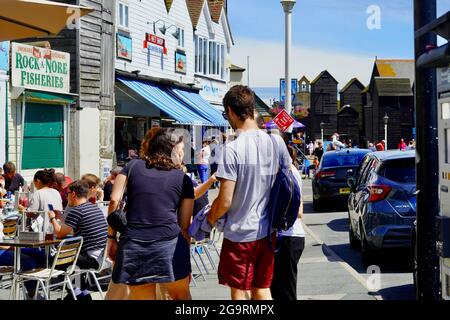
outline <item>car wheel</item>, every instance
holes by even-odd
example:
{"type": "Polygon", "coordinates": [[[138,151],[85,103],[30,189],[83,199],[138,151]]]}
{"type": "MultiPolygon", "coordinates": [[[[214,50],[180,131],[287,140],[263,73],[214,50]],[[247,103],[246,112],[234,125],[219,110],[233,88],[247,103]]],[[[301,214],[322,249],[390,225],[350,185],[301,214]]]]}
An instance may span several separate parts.
{"type": "Polygon", "coordinates": [[[364,268],[367,268],[375,263],[375,255],[373,251],[370,247],[367,241],[366,237],[365,232],[361,224],[361,228],[360,232],[361,234],[360,245],[362,257],[362,261],[364,268]]]}
{"type": "Polygon", "coordinates": [[[360,249],[360,242],[356,237],[354,233],[352,225],[350,221],[349,222],[349,240],[351,248],[357,250],[355,249],[360,249]]]}

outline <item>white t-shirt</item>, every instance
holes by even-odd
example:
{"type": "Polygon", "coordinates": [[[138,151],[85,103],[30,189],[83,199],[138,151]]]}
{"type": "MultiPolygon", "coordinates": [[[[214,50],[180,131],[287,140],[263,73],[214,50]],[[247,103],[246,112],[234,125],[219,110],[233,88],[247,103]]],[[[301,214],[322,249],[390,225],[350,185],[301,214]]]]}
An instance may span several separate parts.
{"type": "Polygon", "coordinates": [[[48,206],[49,204],[53,205],[54,210],[63,211],[62,200],[60,194],[57,190],[49,188],[43,188],[33,193],[30,202],[29,211],[33,212],[42,211],[49,211],[48,206]]]}
{"type": "MultiPolygon", "coordinates": [[[[305,237],[305,233],[301,219],[298,218],[292,227],[286,231],[282,232],[280,232],[280,235],[284,236],[293,237],[305,237]]],[[[298,170],[293,166],[292,167],[292,171],[300,187],[300,194],[302,194],[302,181],[301,176],[298,170]]]]}

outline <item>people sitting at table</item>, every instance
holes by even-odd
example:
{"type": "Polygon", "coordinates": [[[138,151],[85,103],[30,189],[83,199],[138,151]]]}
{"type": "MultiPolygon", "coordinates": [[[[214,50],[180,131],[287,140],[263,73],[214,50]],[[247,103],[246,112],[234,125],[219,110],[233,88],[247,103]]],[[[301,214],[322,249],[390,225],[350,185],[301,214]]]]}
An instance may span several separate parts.
{"type": "Polygon", "coordinates": [[[68,191],[68,185],[69,185],[73,182],[71,178],[61,173],[56,173],[56,181],[53,187],[55,189],[59,192],[62,200],[63,208],[67,207],[68,203],[67,195],[68,191]]]}
{"type": "MultiPolygon", "coordinates": [[[[49,218],[54,230],[54,234],[59,238],[64,238],[69,235],[80,236],[84,238],[83,243],[77,264],[81,269],[98,269],[103,260],[103,257],[107,241],[108,226],[103,212],[95,205],[88,201],[90,189],[88,182],[84,180],[78,180],[68,186],[68,206],[66,210],[64,222],[57,222],[55,212],[49,211],[49,218]]],[[[84,284],[82,282],[82,289],[86,289],[84,284]]]]}
{"type": "Polygon", "coordinates": [[[19,174],[16,172],[16,168],[13,162],[6,162],[3,166],[3,177],[5,181],[5,184],[4,188],[9,192],[13,192],[19,191],[20,187],[24,187],[26,186],[24,178],[19,174]]]}
{"type": "Polygon", "coordinates": [[[89,186],[89,190],[88,199],[91,203],[95,204],[98,202],[102,202],[104,198],[104,193],[102,188],[101,187],[101,179],[95,175],[93,174],[86,174],[82,176],[82,180],[87,182],[89,186]]]}

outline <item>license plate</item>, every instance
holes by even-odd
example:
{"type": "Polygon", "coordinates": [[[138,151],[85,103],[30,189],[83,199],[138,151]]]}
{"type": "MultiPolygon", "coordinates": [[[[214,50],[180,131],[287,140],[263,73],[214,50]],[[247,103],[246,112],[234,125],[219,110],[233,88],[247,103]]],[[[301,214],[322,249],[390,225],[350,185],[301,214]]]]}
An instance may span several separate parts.
{"type": "Polygon", "coordinates": [[[350,188],[340,188],[339,190],[340,194],[350,194],[351,192],[350,188]]]}

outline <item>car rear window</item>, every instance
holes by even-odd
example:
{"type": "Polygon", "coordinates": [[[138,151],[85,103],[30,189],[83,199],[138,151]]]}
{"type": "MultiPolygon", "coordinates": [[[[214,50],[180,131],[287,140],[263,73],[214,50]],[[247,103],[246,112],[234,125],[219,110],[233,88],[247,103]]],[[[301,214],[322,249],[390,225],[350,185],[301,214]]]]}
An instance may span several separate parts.
{"type": "Polygon", "coordinates": [[[336,155],[324,156],[323,160],[322,167],[330,167],[351,166],[359,166],[365,155],[366,154],[359,154],[355,155],[336,155]]]}
{"type": "Polygon", "coordinates": [[[384,177],[390,180],[401,183],[415,183],[416,179],[416,175],[415,160],[413,157],[408,159],[403,159],[391,160],[384,163],[380,169],[379,174],[384,177]]]}

